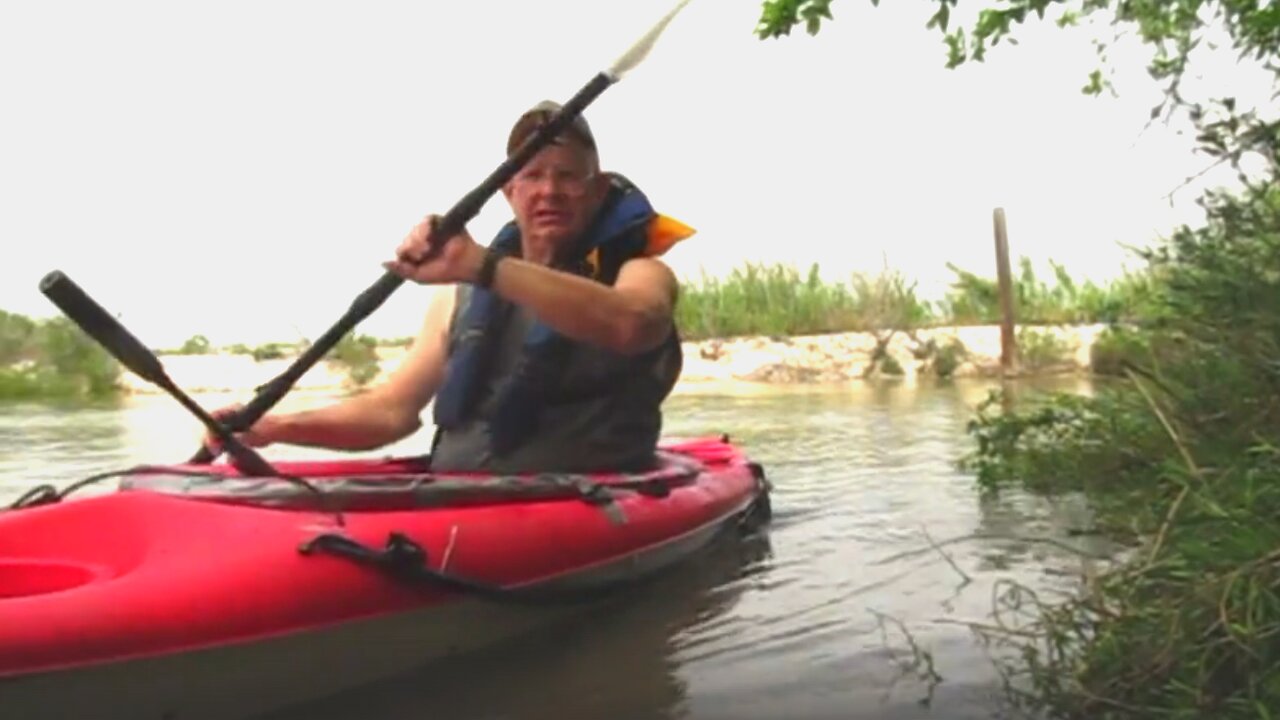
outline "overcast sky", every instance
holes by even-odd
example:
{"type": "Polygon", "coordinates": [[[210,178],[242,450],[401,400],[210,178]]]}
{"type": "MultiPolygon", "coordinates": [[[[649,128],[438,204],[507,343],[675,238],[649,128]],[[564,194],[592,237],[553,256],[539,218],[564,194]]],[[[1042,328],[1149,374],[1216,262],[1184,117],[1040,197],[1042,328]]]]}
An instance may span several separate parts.
{"type": "MultiPolygon", "coordinates": [[[[426,212],[443,212],[497,166],[514,116],[541,98],[565,100],[627,47],[672,5],[668,0],[469,0],[465,2],[74,2],[6,2],[0,16],[0,308],[44,317],[56,311],[36,288],[45,271],[62,268],[151,346],[172,345],[197,332],[219,343],[315,338],[334,322],[358,292],[373,282],[406,230],[426,212]]],[[[1159,91],[1141,67],[1148,50],[1117,50],[1119,98],[1088,98],[1078,92],[1096,58],[1088,39],[1107,27],[1063,32],[1046,23],[1020,29],[1021,45],[996,47],[986,62],[950,72],[939,34],[924,27],[933,2],[834,2],[836,19],[819,34],[762,42],[752,34],[761,7],[756,0],[694,0],[671,25],[644,64],[587,109],[607,167],[630,176],[665,211],[700,231],[667,258],[681,275],[718,274],[748,261],[819,262],[829,278],[888,264],[919,280],[924,294],[937,296],[949,278],[945,261],[993,273],[991,209],[1005,207],[1013,254],[1062,261],[1079,276],[1112,277],[1128,257],[1120,244],[1146,244],[1196,214],[1194,189],[1166,198],[1182,179],[1207,165],[1186,135],[1159,124],[1143,130],[1159,91]]],[[[359,328],[384,337],[415,333],[430,289],[406,285],[359,328]]],[[[485,242],[509,214],[499,194],[470,227],[485,242]]],[[[1216,89],[1255,80],[1220,68],[1203,81],[1216,89]]]]}

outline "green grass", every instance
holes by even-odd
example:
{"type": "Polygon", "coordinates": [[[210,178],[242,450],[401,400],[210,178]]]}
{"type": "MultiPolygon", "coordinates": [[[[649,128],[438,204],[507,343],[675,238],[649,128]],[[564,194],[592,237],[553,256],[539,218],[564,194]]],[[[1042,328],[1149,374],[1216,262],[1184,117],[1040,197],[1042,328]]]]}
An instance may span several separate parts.
{"type": "MultiPolygon", "coordinates": [[[[1091,281],[1079,283],[1072,279],[1061,264],[1051,261],[1052,281],[1046,281],[1037,275],[1029,259],[1021,258],[1013,280],[1015,316],[1019,324],[1072,324],[1117,323],[1142,318],[1148,308],[1152,280],[1146,273],[1129,273],[1109,284],[1097,284],[1091,281]]],[[[938,314],[957,324],[987,324],[999,322],[1001,317],[998,298],[998,283],[994,277],[983,277],[949,263],[948,267],[956,276],[946,297],[939,305],[938,314]]]]}
{"type": "Polygon", "coordinates": [[[826,283],[819,277],[816,264],[805,277],[789,266],[748,264],[735,270],[726,278],[705,277],[700,282],[684,285],[677,306],[677,322],[685,338],[692,340],[753,334],[778,335],[803,335],[841,331],[860,324],[857,302],[851,287],[826,283]]]}
{"type": "MultiPolygon", "coordinates": [[[[855,273],[844,283],[823,280],[815,263],[805,274],[786,264],[745,264],[724,278],[706,277],[684,284],[677,308],[677,321],[685,337],[692,340],[749,335],[803,335],[855,331],[905,330],[942,325],[980,325],[1000,323],[996,278],[983,277],[949,264],[956,277],[945,297],[935,302],[921,299],[913,284],[896,271],[885,270],[877,274],[855,273]]],[[[1071,279],[1060,264],[1052,263],[1053,282],[1038,278],[1030,262],[1023,258],[1015,282],[1015,317],[1018,325],[1116,323],[1142,319],[1149,304],[1151,281],[1145,274],[1129,274],[1110,284],[1078,283],[1071,279]]]]}

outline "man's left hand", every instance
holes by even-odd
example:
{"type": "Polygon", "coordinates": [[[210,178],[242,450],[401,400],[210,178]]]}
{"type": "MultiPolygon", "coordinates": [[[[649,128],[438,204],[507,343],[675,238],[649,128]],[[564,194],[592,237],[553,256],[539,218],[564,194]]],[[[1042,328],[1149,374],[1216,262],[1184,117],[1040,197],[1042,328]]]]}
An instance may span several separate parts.
{"type": "Polygon", "coordinates": [[[465,229],[449,238],[429,238],[441,217],[437,215],[429,215],[410,230],[396,251],[396,260],[382,263],[384,268],[403,278],[423,284],[435,284],[465,282],[473,281],[477,276],[484,257],[484,249],[478,245],[465,229]],[[431,244],[444,244],[435,255],[426,260],[431,244]]]}

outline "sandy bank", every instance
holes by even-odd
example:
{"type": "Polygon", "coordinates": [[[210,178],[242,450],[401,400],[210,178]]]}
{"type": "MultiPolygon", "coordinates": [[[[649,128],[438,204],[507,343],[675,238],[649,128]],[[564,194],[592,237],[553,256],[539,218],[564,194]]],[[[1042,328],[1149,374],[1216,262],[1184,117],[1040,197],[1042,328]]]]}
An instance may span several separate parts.
{"type": "MultiPolygon", "coordinates": [[[[1002,374],[1000,363],[1001,345],[999,326],[937,327],[908,333],[876,334],[864,332],[773,338],[759,336],[686,343],[683,379],[690,382],[732,380],[769,383],[838,382],[881,377],[899,377],[906,381],[938,376],[941,350],[953,344],[960,348],[951,377],[990,377],[1002,374]],[[887,337],[882,355],[892,359],[898,368],[892,371],[884,361],[877,362],[877,346],[887,337]]],[[[1042,363],[1038,367],[1022,366],[1020,373],[1051,374],[1086,372],[1090,369],[1090,349],[1105,325],[1051,326],[1026,329],[1057,342],[1062,352],[1054,357],[1038,356],[1042,363]]],[[[1026,347],[1029,355],[1036,348],[1026,347]]]]}
{"type": "MultiPolygon", "coordinates": [[[[899,377],[906,382],[938,375],[939,349],[957,341],[964,348],[951,375],[958,378],[1000,375],[1000,334],[998,325],[926,329],[909,334],[898,332],[888,339],[881,357],[893,358],[901,374],[886,373],[886,362],[876,360],[877,336],[864,332],[774,338],[758,336],[684,343],[685,365],[680,387],[704,391],[709,387],[747,383],[832,383],[882,377],[899,377]]],[[[187,392],[228,393],[248,397],[258,386],[285,371],[294,358],[257,361],[244,354],[167,355],[161,359],[173,380],[187,392]]],[[[1038,332],[1057,340],[1065,351],[1057,361],[1035,369],[1036,373],[1088,372],[1091,347],[1103,325],[1034,328],[1038,332]]],[[[311,368],[294,387],[299,391],[339,392],[350,387],[345,370],[335,363],[322,362],[311,368]]],[[[379,348],[380,380],[401,362],[407,350],[403,348],[379,348]]],[[[143,394],[163,392],[128,372],[122,377],[128,393],[143,394]]]]}

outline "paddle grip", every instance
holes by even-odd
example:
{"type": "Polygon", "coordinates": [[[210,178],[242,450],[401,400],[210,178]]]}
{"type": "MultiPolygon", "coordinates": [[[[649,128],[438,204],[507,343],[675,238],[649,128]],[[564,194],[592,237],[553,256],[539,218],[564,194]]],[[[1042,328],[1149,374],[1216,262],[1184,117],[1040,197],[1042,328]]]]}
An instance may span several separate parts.
{"type": "Polygon", "coordinates": [[[124,365],[144,379],[157,384],[168,384],[167,375],[156,356],[62,271],[54,270],[43,277],[39,284],[40,291],[85,332],[96,340],[124,365]]]}

